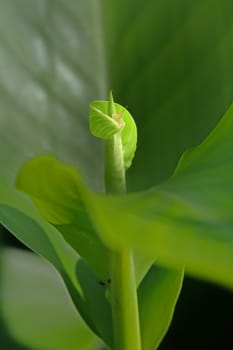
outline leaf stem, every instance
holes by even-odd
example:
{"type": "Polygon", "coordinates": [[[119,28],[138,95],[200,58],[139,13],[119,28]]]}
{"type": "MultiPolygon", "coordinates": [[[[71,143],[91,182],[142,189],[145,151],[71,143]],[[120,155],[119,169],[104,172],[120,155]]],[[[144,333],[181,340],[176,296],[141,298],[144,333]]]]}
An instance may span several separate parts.
{"type": "MultiPolygon", "coordinates": [[[[111,300],[113,324],[114,344],[114,350],[141,350],[141,341],[138,310],[137,293],[135,278],[135,272],[133,256],[133,251],[127,248],[119,252],[112,252],[111,265],[111,300]]],[[[105,177],[106,193],[124,193],[126,189],[124,162],[120,131],[110,139],[105,142],[105,177]]],[[[112,95],[110,92],[108,115],[112,116],[116,113],[112,95]]]]}
{"type": "Polygon", "coordinates": [[[134,267],[133,252],[127,249],[119,253],[115,252],[112,253],[112,270],[111,268],[112,275],[111,296],[114,337],[114,350],[141,350],[141,342],[139,322],[137,298],[134,267]]]}

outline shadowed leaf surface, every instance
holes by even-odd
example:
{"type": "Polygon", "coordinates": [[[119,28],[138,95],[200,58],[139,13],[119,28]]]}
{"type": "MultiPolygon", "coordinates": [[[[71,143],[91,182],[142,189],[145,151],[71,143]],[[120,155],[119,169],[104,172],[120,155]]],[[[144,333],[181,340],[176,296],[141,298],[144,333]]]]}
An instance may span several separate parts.
{"type": "Polygon", "coordinates": [[[88,329],[78,315],[73,306],[61,280],[56,272],[46,263],[31,253],[21,251],[14,249],[3,251],[1,259],[2,268],[0,301],[4,319],[13,338],[23,345],[30,347],[31,349],[52,350],[75,349],[92,350],[97,349],[98,340],[88,329]]]}

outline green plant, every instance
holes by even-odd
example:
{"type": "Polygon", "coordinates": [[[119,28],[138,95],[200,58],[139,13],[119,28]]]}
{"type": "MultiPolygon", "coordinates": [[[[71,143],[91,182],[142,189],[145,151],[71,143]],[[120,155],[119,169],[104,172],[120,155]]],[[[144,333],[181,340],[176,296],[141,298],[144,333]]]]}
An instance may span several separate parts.
{"type": "MultiPolygon", "coordinates": [[[[94,333],[110,347],[118,349],[140,349],[140,337],[142,341],[142,349],[156,349],[169,326],[182,281],[184,263],[187,273],[232,287],[232,159],[232,106],[216,127],[217,121],[231,103],[233,93],[232,72],[232,2],[228,0],[204,3],[200,0],[194,3],[182,0],[166,3],[159,1],[149,1],[142,5],[142,1],[79,1],[79,6],[72,0],[47,1],[23,0],[19,3],[1,0],[2,57],[1,85],[4,101],[0,104],[3,125],[1,137],[4,145],[1,149],[0,220],[11,232],[33,250],[54,265],[62,277],[77,309],[93,332],[89,332],[78,319],[74,333],[58,322],[55,315],[50,315],[56,327],[64,330],[64,343],[55,340],[56,332],[43,333],[40,340],[36,332],[30,332],[31,325],[27,323],[28,331],[12,317],[6,292],[2,297],[8,307],[2,307],[4,316],[12,333],[21,343],[31,347],[65,349],[69,339],[69,349],[81,347],[88,349],[98,343],[94,333]],[[86,121],[86,107],[93,98],[104,97],[111,84],[116,92],[117,100],[130,107],[136,117],[140,135],[137,156],[133,168],[129,169],[127,185],[131,194],[124,194],[124,170],[121,163],[130,165],[135,149],[134,143],[123,163],[121,152],[113,152],[112,141],[107,141],[106,174],[107,192],[122,193],[103,196],[103,157],[100,144],[88,135],[86,121]],[[17,183],[32,199],[16,190],[12,185],[19,169],[27,159],[42,152],[52,153],[69,163],[76,163],[81,175],[77,174],[73,167],[64,165],[50,156],[37,157],[27,163],[20,172],[17,183]],[[121,296],[119,310],[112,301],[112,295],[121,296]],[[136,284],[138,288],[139,319],[137,316],[136,284]],[[179,157],[187,149],[197,145],[193,150],[187,151],[176,166],[179,157]],[[135,255],[135,263],[131,264],[132,249],[135,255]],[[119,174],[119,181],[111,177],[119,174]],[[107,29],[101,34],[101,26],[107,29]],[[147,43],[150,36],[153,45],[147,43]],[[134,268],[137,276],[134,282],[134,268]],[[106,65],[110,76],[107,78],[106,65]],[[212,129],[205,141],[201,142],[212,129]],[[76,40],[81,47],[76,48],[76,40]]],[[[123,133],[131,119],[122,122],[128,113],[112,101],[107,112],[108,102],[92,105],[92,130],[96,136],[106,137],[105,132],[115,132],[119,126],[123,133]],[[105,114],[117,121],[108,129],[98,128],[98,118],[103,122],[105,114]]],[[[3,261],[8,269],[14,256],[3,253],[3,261]]],[[[33,265],[35,261],[28,255],[24,259],[33,265]]],[[[29,272],[22,267],[22,276],[30,276],[29,272]]],[[[76,320],[66,315],[70,326],[76,320]]],[[[7,287],[7,275],[3,279],[7,287]]],[[[135,142],[135,127],[132,138],[135,142]]],[[[18,262],[22,258],[16,254],[18,262]]]]}

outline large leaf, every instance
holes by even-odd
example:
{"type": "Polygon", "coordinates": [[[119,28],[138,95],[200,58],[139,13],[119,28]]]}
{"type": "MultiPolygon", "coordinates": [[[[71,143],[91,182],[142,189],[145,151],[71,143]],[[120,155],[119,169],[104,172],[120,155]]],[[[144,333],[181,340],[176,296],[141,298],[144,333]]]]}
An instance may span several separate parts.
{"type": "MultiPolygon", "coordinates": [[[[55,224],[62,233],[68,242],[78,251],[82,251],[95,270],[102,265],[101,260],[110,268],[110,261],[102,258],[103,248],[98,240],[85,208],[85,187],[75,169],[69,166],[61,164],[54,158],[47,156],[41,156],[33,159],[26,163],[19,173],[17,180],[17,186],[31,196],[43,216],[49,221],[55,224]],[[95,244],[96,239],[98,244],[95,244]]],[[[180,290],[182,282],[183,270],[177,271],[164,270],[154,266],[147,272],[153,260],[147,258],[143,259],[137,253],[135,257],[136,269],[136,277],[138,284],[141,281],[139,288],[139,306],[143,349],[148,350],[157,348],[169,325],[180,290]]]]}
{"type": "Polygon", "coordinates": [[[99,285],[97,277],[87,264],[69,247],[57,230],[44,220],[42,218],[28,199],[20,193],[5,186],[0,186],[0,221],[9,231],[13,232],[16,237],[37,253],[41,255],[51,262],[60,273],[64,280],[73,300],[81,315],[93,331],[104,339],[107,343],[111,343],[112,337],[112,330],[110,306],[105,296],[105,290],[99,285]]]}
{"type": "MultiPolygon", "coordinates": [[[[110,257],[111,253],[107,247],[103,244],[98,235],[86,209],[85,198],[85,186],[77,170],[69,165],[63,164],[53,157],[44,155],[36,157],[30,160],[21,168],[17,178],[16,184],[18,188],[26,193],[30,196],[43,217],[57,228],[62,234],[66,241],[82,256],[86,259],[97,276],[102,282],[107,281],[110,277],[110,257]]],[[[135,258],[136,268],[136,278],[138,285],[153,262],[153,260],[139,256],[141,254],[136,254],[135,258]]]]}
{"type": "Polygon", "coordinates": [[[51,350],[81,349],[86,350],[97,349],[98,341],[88,329],[78,315],[73,306],[61,280],[56,272],[46,263],[31,253],[13,249],[3,251],[1,259],[1,268],[2,266],[0,300],[2,315],[13,338],[21,344],[25,345],[32,349],[51,350]]]}
{"type": "Polygon", "coordinates": [[[233,100],[233,23],[232,19],[233,5],[232,0],[167,0],[149,0],[145,1],[137,0],[104,0],[104,31],[106,35],[107,55],[109,64],[110,86],[113,90],[115,99],[128,107],[135,119],[138,127],[138,146],[133,168],[128,171],[128,188],[137,189],[147,188],[152,186],[171,175],[180,156],[186,149],[200,143],[227,109],[233,100]]]}
{"type": "Polygon", "coordinates": [[[23,0],[19,3],[12,0],[0,0],[1,51],[2,55],[0,72],[2,92],[1,109],[1,140],[4,145],[1,149],[0,156],[2,174],[9,182],[25,158],[43,150],[50,151],[78,164],[90,181],[99,183],[100,162],[99,153],[87,133],[85,117],[85,109],[91,99],[104,95],[106,86],[106,65],[109,69],[109,86],[113,87],[117,100],[127,105],[136,117],[139,128],[139,146],[134,169],[130,170],[128,176],[129,182],[128,187],[145,187],[166,177],[171,173],[179,156],[184,149],[200,141],[207,132],[216,122],[232,98],[233,84],[232,76],[233,36],[231,16],[233,4],[231,0],[204,1],[199,0],[194,2],[183,0],[165,2],[161,0],[144,2],[131,0],[126,3],[121,0],[109,0],[98,2],[91,0],[67,1],[23,0]]]}
{"type": "MultiPolygon", "coordinates": [[[[1,58],[0,68],[1,88],[0,117],[2,146],[0,152],[1,173],[7,181],[13,181],[16,172],[25,159],[43,151],[50,151],[62,158],[77,164],[92,186],[99,187],[99,176],[102,167],[98,144],[87,135],[87,105],[92,99],[105,98],[106,87],[112,87],[116,93],[116,100],[127,106],[136,118],[139,129],[139,144],[135,165],[128,173],[128,188],[144,188],[167,177],[172,172],[179,157],[183,150],[199,142],[214,125],[232,99],[233,85],[232,73],[233,47],[232,13],[233,5],[232,0],[201,1],[171,0],[167,1],[113,0],[98,1],[94,0],[23,0],[19,2],[12,0],[0,0],[1,58]],[[108,65],[109,84],[107,84],[105,69],[108,65]],[[104,15],[101,28],[101,9],[104,15]]],[[[21,238],[16,222],[12,224],[14,213],[7,207],[8,220],[11,220],[11,228],[21,238]]]]}
{"type": "Polygon", "coordinates": [[[100,98],[104,99],[108,88],[112,88],[117,100],[126,105],[135,117],[139,128],[139,145],[134,165],[128,172],[128,188],[142,188],[152,185],[171,174],[179,157],[184,150],[200,142],[217,121],[232,100],[233,90],[233,25],[231,15],[233,11],[233,4],[231,0],[208,0],[204,1],[178,0],[174,1],[152,0],[143,1],[137,0],[100,0],[20,0],[0,0],[1,61],[0,78],[1,83],[0,120],[0,137],[2,144],[0,155],[1,172],[8,181],[12,181],[17,170],[27,158],[42,152],[50,152],[62,159],[76,164],[91,184],[99,185],[99,175],[102,170],[101,155],[99,151],[98,142],[89,135],[87,126],[88,105],[91,100],[100,98]],[[106,77],[108,67],[108,83],[106,77]]]}
{"type": "Polygon", "coordinates": [[[172,178],[163,184],[147,191],[118,197],[90,196],[89,202],[90,210],[102,236],[111,247],[119,247],[127,245],[132,247],[152,258],[159,257],[159,263],[171,266],[179,266],[185,263],[187,271],[195,275],[210,279],[228,286],[233,287],[233,157],[233,105],[217,126],[203,143],[187,153],[182,157],[172,178]]]}
{"type": "Polygon", "coordinates": [[[56,1],[44,0],[25,0],[19,1],[9,0],[0,0],[0,30],[1,34],[0,43],[1,58],[0,67],[0,89],[1,93],[0,110],[0,136],[1,142],[0,155],[1,173],[7,182],[13,182],[16,172],[26,159],[42,152],[50,152],[67,161],[77,164],[91,185],[100,188],[101,158],[100,144],[89,134],[88,125],[88,103],[95,98],[104,97],[106,88],[105,71],[102,44],[100,40],[100,27],[99,10],[96,1],[90,0],[60,0],[56,1]]]}

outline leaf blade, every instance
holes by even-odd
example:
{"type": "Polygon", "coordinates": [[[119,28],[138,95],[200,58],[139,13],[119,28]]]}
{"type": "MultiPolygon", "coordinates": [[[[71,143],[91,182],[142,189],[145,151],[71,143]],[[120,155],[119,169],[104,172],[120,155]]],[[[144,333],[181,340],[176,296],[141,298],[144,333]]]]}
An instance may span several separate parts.
{"type": "Polygon", "coordinates": [[[138,297],[140,321],[140,325],[142,341],[142,350],[150,350],[157,349],[160,343],[167,331],[171,321],[174,312],[175,306],[181,290],[183,279],[183,269],[177,270],[172,270],[161,268],[155,265],[153,265],[148,272],[138,289],[138,297]]]}
{"type": "Polygon", "coordinates": [[[232,270],[233,266],[233,240],[232,229],[233,215],[232,211],[233,167],[232,155],[233,151],[232,137],[233,129],[233,108],[231,108],[216,128],[203,143],[184,157],[173,177],[165,183],[150,190],[129,195],[115,197],[89,197],[90,213],[93,212],[93,219],[99,227],[99,231],[109,246],[129,246],[154,259],[158,257],[161,264],[167,266],[174,267],[185,264],[188,272],[197,276],[215,281],[232,288],[233,284],[232,270]],[[106,217],[101,216],[103,211],[106,217]],[[226,173],[222,169],[227,169],[226,173]]]}
{"type": "Polygon", "coordinates": [[[109,278],[110,255],[107,249],[100,240],[90,219],[80,192],[80,187],[82,187],[82,181],[77,171],[70,166],[61,163],[51,156],[39,156],[32,159],[25,164],[20,171],[17,177],[16,186],[21,190],[30,195],[36,206],[44,218],[58,229],[66,240],[80,255],[86,259],[97,274],[98,278],[106,280],[109,278]]]}

